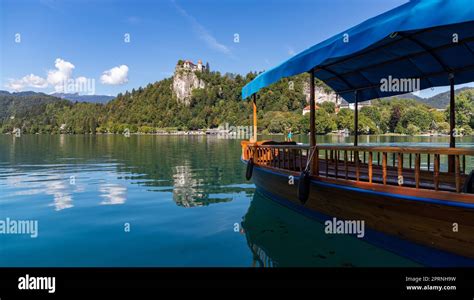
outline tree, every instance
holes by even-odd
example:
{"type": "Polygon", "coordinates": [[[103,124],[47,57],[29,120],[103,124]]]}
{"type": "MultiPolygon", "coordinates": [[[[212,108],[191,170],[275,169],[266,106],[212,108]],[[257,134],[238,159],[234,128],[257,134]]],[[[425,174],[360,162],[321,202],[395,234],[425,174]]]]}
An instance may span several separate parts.
{"type": "Polygon", "coordinates": [[[445,134],[449,134],[450,127],[449,123],[445,122],[442,122],[438,123],[438,132],[445,134]]]}
{"type": "Polygon", "coordinates": [[[320,109],[316,111],[315,120],[315,129],[317,134],[326,134],[332,131],[337,129],[337,126],[335,120],[329,113],[322,109],[320,109]]]}
{"type": "Polygon", "coordinates": [[[431,118],[432,120],[437,123],[444,122],[446,121],[446,116],[443,112],[433,109],[430,110],[431,118]]]}
{"type": "MultiPolygon", "coordinates": [[[[460,93],[455,100],[455,116],[456,126],[461,126],[470,125],[472,118],[474,114],[474,105],[472,99],[469,94],[465,93],[460,93]]],[[[447,106],[446,113],[446,119],[449,120],[450,105],[447,106]]]]}
{"type": "Polygon", "coordinates": [[[389,129],[391,132],[395,132],[396,129],[400,120],[402,114],[401,109],[399,106],[394,106],[393,108],[392,106],[391,112],[390,119],[388,123],[389,127],[389,129]]]}
{"type": "Polygon", "coordinates": [[[334,114],[335,112],[335,103],[327,101],[324,102],[320,104],[320,108],[325,110],[326,112],[330,114],[334,114]]]}
{"type": "Polygon", "coordinates": [[[428,111],[419,109],[418,107],[412,107],[407,110],[407,111],[400,119],[401,126],[404,128],[408,128],[408,125],[412,124],[419,128],[422,131],[426,131],[430,128],[431,122],[432,120],[428,111]]]}
{"type": "Polygon", "coordinates": [[[361,115],[359,118],[358,127],[358,131],[360,134],[364,134],[368,135],[369,134],[373,134],[378,133],[378,129],[374,121],[373,121],[368,117],[364,115],[361,115]]]}
{"type": "Polygon", "coordinates": [[[336,117],[337,129],[341,130],[348,129],[353,132],[354,118],[354,113],[351,109],[343,108],[344,109],[340,109],[340,110],[336,117]]]}
{"type": "Polygon", "coordinates": [[[360,113],[361,115],[366,117],[374,122],[377,128],[383,127],[382,124],[381,108],[374,106],[365,106],[361,108],[360,113]]]}
{"type": "Polygon", "coordinates": [[[409,124],[406,129],[405,133],[409,135],[415,135],[420,133],[420,128],[415,125],[411,124],[409,124]]]}

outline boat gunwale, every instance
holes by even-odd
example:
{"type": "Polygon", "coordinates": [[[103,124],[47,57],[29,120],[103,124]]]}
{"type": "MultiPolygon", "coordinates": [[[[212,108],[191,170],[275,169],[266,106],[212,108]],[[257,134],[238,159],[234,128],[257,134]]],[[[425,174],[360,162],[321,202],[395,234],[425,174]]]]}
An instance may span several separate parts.
{"type": "MultiPolygon", "coordinates": [[[[434,204],[474,209],[474,194],[457,193],[446,191],[422,190],[424,196],[419,196],[413,188],[396,186],[391,186],[375,183],[370,183],[366,182],[342,179],[343,178],[334,179],[311,175],[311,183],[318,185],[323,185],[339,189],[347,189],[364,193],[378,194],[382,196],[388,196],[388,197],[414,201],[419,201],[434,204]],[[454,195],[459,199],[453,200],[453,195],[454,195]],[[401,190],[405,193],[400,193],[401,190]]],[[[286,176],[291,175],[295,177],[295,181],[298,181],[299,172],[276,168],[269,166],[265,166],[256,164],[255,167],[261,168],[262,170],[270,172],[280,176],[286,176]]],[[[241,158],[242,162],[247,164],[247,160],[241,158]]]]}
{"type": "MultiPolygon", "coordinates": [[[[389,146],[362,146],[340,145],[329,145],[321,144],[315,146],[316,149],[323,150],[357,151],[373,152],[408,153],[417,154],[415,153],[426,154],[457,155],[463,155],[474,156],[474,149],[463,147],[458,148],[440,147],[411,147],[389,146]]],[[[246,146],[249,147],[280,149],[293,149],[310,150],[311,148],[310,144],[282,145],[262,144],[261,142],[253,143],[246,141],[246,146]]]]}

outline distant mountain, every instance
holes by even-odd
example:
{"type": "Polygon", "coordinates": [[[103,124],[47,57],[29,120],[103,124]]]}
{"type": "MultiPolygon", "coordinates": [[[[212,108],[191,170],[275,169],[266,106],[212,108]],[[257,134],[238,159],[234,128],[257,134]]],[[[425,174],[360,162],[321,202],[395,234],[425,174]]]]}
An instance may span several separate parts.
{"type": "MultiPolygon", "coordinates": [[[[50,96],[71,101],[73,102],[77,102],[98,103],[105,104],[111,100],[115,98],[115,96],[101,95],[80,95],[77,93],[54,93],[47,96],[50,96]]],[[[0,96],[5,95],[16,97],[30,96],[43,95],[48,95],[44,93],[31,91],[17,92],[10,93],[10,92],[4,90],[0,90],[0,96]]]]}
{"type": "Polygon", "coordinates": [[[425,99],[410,93],[406,94],[398,95],[391,98],[407,99],[414,100],[421,102],[423,102],[425,99]]]}
{"type": "MultiPolygon", "coordinates": [[[[395,96],[392,98],[407,99],[411,99],[429,106],[440,109],[444,109],[449,105],[450,99],[450,91],[447,91],[428,98],[424,98],[411,94],[412,93],[395,96]]],[[[466,87],[454,90],[456,95],[463,91],[470,90],[474,90],[474,88],[466,87]]]]}
{"type": "Polygon", "coordinates": [[[28,91],[20,92],[15,92],[11,93],[7,91],[3,90],[0,90],[0,95],[7,95],[16,97],[20,97],[36,95],[47,95],[47,94],[39,92],[28,91]]]}
{"type": "MultiPolygon", "coordinates": [[[[448,92],[441,93],[434,96],[426,99],[421,98],[426,101],[425,103],[432,106],[436,108],[445,108],[449,105],[450,99],[450,91],[446,91],[448,92]]],[[[455,94],[457,95],[459,93],[463,91],[470,90],[474,90],[473,88],[465,87],[460,89],[455,90],[455,94]]]]}
{"type": "Polygon", "coordinates": [[[105,104],[111,100],[115,98],[115,96],[101,95],[81,95],[77,93],[59,93],[47,94],[40,92],[29,91],[19,92],[9,92],[4,90],[0,90],[0,96],[5,95],[16,97],[44,95],[72,101],[73,102],[77,102],[100,103],[105,104]]]}
{"type": "Polygon", "coordinates": [[[80,95],[77,93],[54,93],[50,95],[60,98],[69,100],[75,102],[77,102],[100,103],[105,104],[111,100],[115,98],[115,96],[99,95],[80,95]]]}

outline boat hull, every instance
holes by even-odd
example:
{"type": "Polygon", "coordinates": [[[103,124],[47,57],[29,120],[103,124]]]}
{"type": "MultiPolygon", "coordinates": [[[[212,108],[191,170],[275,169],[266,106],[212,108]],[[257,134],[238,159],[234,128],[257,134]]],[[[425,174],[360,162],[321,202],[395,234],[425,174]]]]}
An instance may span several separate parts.
{"type": "Polygon", "coordinates": [[[259,166],[255,166],[252,179],[261,193],[291,208],[322,221],[331,220],[335,217],[339,220],[355,220],[364,221],[366,233],[363,239],[376,245],[410,258],[425,265],[436,266],[474,266],[474,205],[471,209],[468,204],[459,206],[444,203],[436,199],[427,199],[388,193],[375,192],[369,189],[356,188],[346,185],[330,183],[315,179],[311,180],[309,197],[306,203],[302,204],[297,197],[298,179],[293,173],[259,166]],[[291,178],[293,174],[293,185],[291,178]]]}

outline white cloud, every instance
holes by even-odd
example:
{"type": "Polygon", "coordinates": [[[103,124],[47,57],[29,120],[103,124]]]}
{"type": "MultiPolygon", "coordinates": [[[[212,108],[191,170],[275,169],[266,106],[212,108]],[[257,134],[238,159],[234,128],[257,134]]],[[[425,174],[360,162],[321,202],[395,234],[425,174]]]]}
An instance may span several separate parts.
{"type": "Polygon", "coordinates": [[[95,93],[95,80],[93,79],[82,76],[75,78],[72,77],[72,73],[75,68],[74,64],[58,57],[55,61],[55,69],[48,70],[46,79],[42,77],[33,74],[27,75],[19,79],[10,79],[8,83],[4,85],[8,89],[15,91],[20,91],[29,88],[44,88],[53,87],[55,92],[59,92],[70,93],[79,92],[95,93]]]}
{"type": "Polygon", "coordinates": [[[100,79],[103,84],[112,85],[119,85],[124,84],[128,82],[128,75],[129,67],[125,65],[120,65],[122,66],[115,67],[109,70],[104,71],[100,78],[100,79]]]}
{"type": "Polygon", "coordinates": [[[48,82],[43,78],[39,76],[33,74],[29,74],[20,79],[10,79],[6,86],[8,88],[15,91],[20,91],[24,89],[25,88],[33,87],[34,88],[45,88],[48,86],[48,82]]]}
{"type": "Polygon", "coordinates": [[[204,41],[209,47],[215,50],[228,55],[232,55],[231,51],[228,47],[217,41],[217,39],[209,33],[207,29],[198,22],[193,16],[189,14],[173,0],[172,1],[179,13],[187,19],[191,24],[193,29],[196,33],[198,37],[204,41]]]}
{"type": "Polygon", "coordinates": [[[49,70],[47,78],[48,83],[54,86],[55,92],[60,92],[64,90],[64,86],[67,81],[71,78],[72,72],[75,67],[73,64],[58,57],[55,61],[56,70],[49,70]]]}

